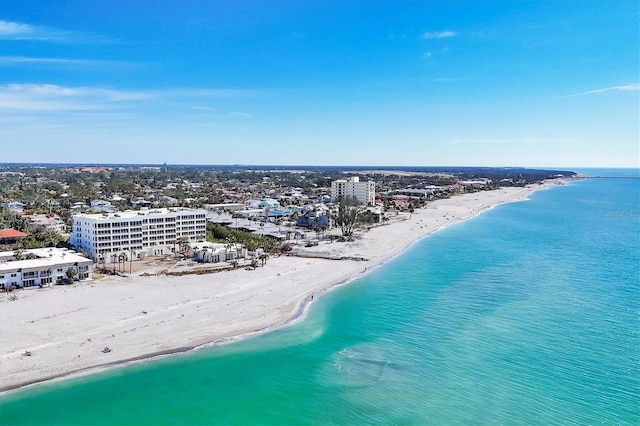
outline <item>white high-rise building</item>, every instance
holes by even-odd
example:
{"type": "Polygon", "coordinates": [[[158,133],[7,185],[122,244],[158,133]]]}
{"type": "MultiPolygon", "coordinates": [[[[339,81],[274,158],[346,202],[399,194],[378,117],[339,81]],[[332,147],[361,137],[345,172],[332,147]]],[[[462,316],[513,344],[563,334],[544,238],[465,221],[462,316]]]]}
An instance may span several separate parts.
{"type": "Polygon", "coordinates": [[[142,258],[148,255],[167,255],[179,250],[177,246],[180,237],[186,237],[190,243],[206,240],[206,209],[172,208],[156,209],[97,214],[79,214],[73,216],[73,231],[71,235],[71,244],[97,262],[111,263],[118,262],[118,257],[123,253],[131,260],[142,258]]]}
{"type": "Polygon", "coordinates": [[[347,180],[337,180],[332,182],[331,187],[331,200],[335,201],[341,198],[350,197],[355,197],[357,200],[366,205],[373,205],[375,202],[375,182],[372,181],[360,182],[358,177],[352,177],[347,180]]]}

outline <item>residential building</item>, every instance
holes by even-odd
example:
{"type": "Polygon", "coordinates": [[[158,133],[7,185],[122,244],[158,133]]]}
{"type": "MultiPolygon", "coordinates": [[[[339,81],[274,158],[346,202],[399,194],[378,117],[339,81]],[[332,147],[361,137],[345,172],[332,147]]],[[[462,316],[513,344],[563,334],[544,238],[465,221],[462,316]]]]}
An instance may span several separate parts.
{"type": "Polygon", "coordinates": [[[150,207],[152,204],[152,202],[144,199],[143,197],[137,197],[131,200],[131,206],[135,208],[138,207],[150,207]]]}
{"type": "Polygon", "coordinates": [[[216,263],[225,262],[247,257],[247,251],[242,244],[227,244],[207,242],[193,244],[192,248],[194,251],[194,257],[196,261],[204,263],[216,263]]]}
{"type": "Polygon", "coordinates": [[[375,201],[375,182],[372,181],[360,182],[359,177],[352,177],[347,180],[336,180],[331,183],[331,200],[335,202],[337,200],[341,198],[351,197],[355,197],[357,200],[366,205],[373,205],[375,201]]]}
{"type": "Polygon", "coordinates": [[[296,226],[308,228],[313,229],[330,229],[331,225],[330,216],[327,214],[322,214],[321,212],[311,211],[303,215],[297,216],[296,226]]]}
{"type": "Polygon", "coordinates": [[[125,254],[128,261],[143,258],[149,255],[166,255],[176,252],[181,238],[185,238],[191,243],[206,240],[206,210],[202,209],[176,208],[178,207],[135,211],[130,210],[117,213],[87,214],[73,215],[73,231],[71,235],[71,243],[76,249],[81,250],[97,262],[104,263],[115,263],[121,255],[125,254]]]}
{"type": "Polygon", "coordinates": [[[73,280],[91,279],[92,275],[93,261],[75,252],[60,248],[41,248],[36,249],[9,251],[0,252],[0,288],[7,289],[12,285],[22,288],[45,286],[63,283],[68,280],[67,270],[73,268],[73,280]]]}
{"type": "Polygon", "coordinates": [[[239,203],[226,203],[224,204],[206,204],[205,203],[204,208],[210,211],[236,211],[243,210],[247,207],[243,204],[239,203]]]}
{"type": "Polygon", "coordinates": [[[40,214],[28,215],[23,215],[24,218],[37,225],[43,226],[48,228],[56,232],[60,233],[64,233],[67,231],[65,222],[61,217],[55,214],[51,215],[40,214]]]}
{"type": "Polygon", "coordinates": [[[10,210],[14,212],[18,212],[19,213],[25,210],[26,205],[24,203],[17,201],[11,201],[13,202],[4,203],[3,206],[10,210]]]}
{"type": "Polygon", "coordinates": [[[163,195],[159,197],[158,198],[158,202],[155,204],[161,203],[170,206],[176,206],[179,204],[179,200],[173,197],[167,196],[168,195],[163,195]]]}
{"type": "Polygon", "coordinates": [[[82,210],[88,208],[87,204],[79,201],[72,204],[70,208],[72,210],[82,210]]]}
{"type": "Polygon", "coordinates": [[[263,199],[259,200],[253,199],[245,201],[245,205],[250,209],[265,208],[275,208],[280,207],[280,203],[276,200],[272,199],[263,199]]]}
{"type": "Polygon", "coordinates": [[[26,238],[27,234],[16,230],[12,228],[9,228],[0,230],[0,244],[13,244],[22,239],[26,238]]]}
{"type": "Polygon", "coordinates": [[[431,198],[436,194],[440,194],[444,190],[440,187],[434,186],[430,185],[432,186],[427,186],[423,189],[407,188],[399,189],[392,191],[396,194],[408,196],[414,198],[431,198]]]}
{"type": "Polygon", "coordinates": [[[458,181],[457,183],[467,188],[480,189],[485,187],[492,182],[488,179],[483,179],[481,180],[466,180],[458,181]]]}
{"type": "Polygon", "coordinates": [[[104,200],[93,200],[90,204],[91,209],[102,212],[111,213],[115,212],[118,210],[111,203],[111,202],[104,200]]]}

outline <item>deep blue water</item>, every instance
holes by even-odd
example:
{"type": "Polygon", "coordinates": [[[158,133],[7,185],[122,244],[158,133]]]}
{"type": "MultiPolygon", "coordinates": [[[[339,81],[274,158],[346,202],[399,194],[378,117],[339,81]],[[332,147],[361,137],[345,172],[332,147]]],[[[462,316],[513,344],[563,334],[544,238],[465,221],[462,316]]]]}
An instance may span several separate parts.
{"type": "Polygon", "coordinates": [[[640,181],[586,180],[533,194],[530,201],[502,205],[474,219],[432,235],[382,267],[316,301],[304,322],[272,333],[227,346],[120,369],[83,378],[31,388],[5,396],[0,401],[1,424],[492,424],[640,424],[640,181]]]}

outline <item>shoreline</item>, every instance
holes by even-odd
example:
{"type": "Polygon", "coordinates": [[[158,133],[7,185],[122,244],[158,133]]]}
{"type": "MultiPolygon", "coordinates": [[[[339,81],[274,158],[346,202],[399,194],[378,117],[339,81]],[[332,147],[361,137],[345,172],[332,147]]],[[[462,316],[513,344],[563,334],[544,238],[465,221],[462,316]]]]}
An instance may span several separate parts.
{"type": "Polygon", "coordinates": [[[472,219],[501,204],[528,200],[530,193],[564,184],[566,180],[559,179],[523,188],[510,188],[460,195],[432,202],[401,221],[374,227],[352,243],[326,243],[304,249],[304,253],[365,257],[367,261],[337,260],[288,256],[281,256],[270,259],[265,266],[254,271],[236,270],[219,274],[176,277],[150,277],[132,276],[125,278],[110,277],[68,287],[21,291],[19,301],[9,302],[4,296],[0,313],[0,395],[39,385],[101,372],[120,367],[228,344],[277,330],[303,321],[313,303],[328,292],[349,284],[403,254],[424,238],[457,223],[472,219]],[[106,343],[115,349],[106,355],[96,351],[106,343]],[[25,349],[34,353],[29,357],[21,356],[25,349]],[[332,264],[331,272],[326,270],[327,262],[332,264]],[[123,318],[111,323],[114,315],[123,318]],[[436,222],[427,226],[424,219],[436,222]],[[42,319],[32,318],[47,313],[42,319]],[[192,321],[180,322],[188,316],[192,321]],[[191,287],[185,293],[181,287],[191,287]],[[98,293],[88,296],[85,291],[98,293]],[[177,304],[173,297],[183,300],[177,304]]]}

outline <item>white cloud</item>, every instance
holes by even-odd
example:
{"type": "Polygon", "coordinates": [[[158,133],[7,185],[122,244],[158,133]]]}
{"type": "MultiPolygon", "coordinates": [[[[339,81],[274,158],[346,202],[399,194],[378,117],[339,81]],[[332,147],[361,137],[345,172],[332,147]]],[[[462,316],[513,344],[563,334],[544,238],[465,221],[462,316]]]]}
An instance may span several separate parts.
{"type": "Polygon", "coordinates": [[[457,34],[456,32],[449,30],[444,30],[446,31],[434,32],[427,32],[423,34],[422,38],[425,39],[435,39],[450,38],[456,36],[457,34]]]}
{"type": "Polygon", "coordinates": [[[230,116],[246,118],[253,118],[253,115],[249,113],[243,112],[234,112],[236,111],[229,113],[230,116]]]}
{"type": "Polygon", "coordinates": [[[167,89],[151,91],[149,93],[159,97],[183,97],[206,98],[238,97],[251,96],[260,93],[259,91],[239,89],[222,89],[198,88],[194,89],[174,88],[172,89],[167,89]]]}
{"type": "Polygon", "coordinates": [[[24,36],[29,34],[33,34],[35,31],[34,27],[27,24],[23,24],[1,20],[0,21],[0,37],[17,37],[24,36]]]}
{"type": "Polygon", "coordinates": [[[97,66],[101,67],[108,66],[125,67],[137,65],[133,63],[119,61],[97,60],[69,59],[71,58],[49,58],[35,57],[13,56],[0,56],[0,66],[27,66],[31,65],[54,66],[83,66],[88,67],[97,66]]]}
{"type": "Polygon", "coordinates": [[[5,113],[9,112],[26,111],[53,112],[99,110],[112,108],[112,103],[145,100],[151,97],[147,92],[121,91],[110,89],[91,87],[66,87],[50,84],[10,84],[0,86],[1,97],[0,102],[0,111],[5,113]]]}
{"type": "Polygon", "coordinates": [[[605,88],[593,90],[572,95],[567,96],[569,97],[582,96],[584,95],[595,94],[611,91],[636,91],[640,90],[640,83],[631,84],[620,86],[616,86],[605,88]]]}
{"type": "Polygon", "coordinates": [[[217,99],[227,97],[237,97],[248,96],[257,92],[246,90],[220,89],[174,89],[129,91],[98,87],[68,87],[51,84],[9,84],[0,86],[0,91],[3,95],[0,99],[0,111],[32,110],[47,111],[67,111],[80,110],[107,109],[115,107],[115,103],[147,101],[152,100],[156,101],[180,98],[217,99]]]}
{"type": "Polygon", "coordinates": [[[103,37],[90,34],[82,33],[54,28],[15,22],[0,20],[0,39],[17,41],[24,40],[44,41],[68,43],[98,43],[100,44],[113,42],[113,40],[103,37]]]}
{"type": "Polygon", "coordinates": [[[79,65],[92,62],[91,61],[83,60],[66,59],[58,58],[37,58],[33,57],[13,56],[2,56],[0,59],[0,65],[32,64],[60,64],[79,65]]]}
{"type": "Polygon", "coordinates": [[[59,30],[51,28],[36,26],[28,24],[0,20],[0,38],[7,40],[26,40],[59,41],[65,41],[69,40],[75,36],[73,32],[59,30]]]}
{"type": "Polygon", "coordinates": [[[224,112],[225,99],[232,97],[232,101],[254,93],[250,91],[215,89],[185,89],[141,90],[121,90],[112,88],[83,86],[79,87],[68,87],[51,84],[8,84],[0,86],[0,122],[27,128],[63,122],[67,120],[80,126],[91,126],[91,122],[102,126],[106,121],[116,126],[125,125],[125,121],[131,123],[136,116],[137,120],[154,119],[158,110],[163,110],[168,113],[183,117],[186,123],[193,121],[198,122],[204,112],[217,111],[216,105],[221,109],[214,118],[225,120],[236,120],[240,118],[252,118],[252,114],[229,108],[229,112],[224,112]]]}

